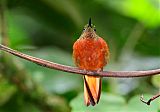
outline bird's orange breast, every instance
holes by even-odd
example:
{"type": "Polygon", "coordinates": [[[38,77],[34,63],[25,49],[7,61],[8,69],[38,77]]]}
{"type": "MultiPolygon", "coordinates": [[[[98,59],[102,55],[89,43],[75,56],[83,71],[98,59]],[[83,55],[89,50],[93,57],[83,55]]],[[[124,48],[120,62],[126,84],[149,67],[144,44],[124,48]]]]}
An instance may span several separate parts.
{"type": "Polygon", "coordinates": [[[79,68],[89,70],[97,70],[101,68],[107,64],[109,57],[109,50],[107,44],[102,38],[98,37],[99,38],[81,38],[76,41],[73,46],[73,55],[75,62],[75,63],[79,68]]]}

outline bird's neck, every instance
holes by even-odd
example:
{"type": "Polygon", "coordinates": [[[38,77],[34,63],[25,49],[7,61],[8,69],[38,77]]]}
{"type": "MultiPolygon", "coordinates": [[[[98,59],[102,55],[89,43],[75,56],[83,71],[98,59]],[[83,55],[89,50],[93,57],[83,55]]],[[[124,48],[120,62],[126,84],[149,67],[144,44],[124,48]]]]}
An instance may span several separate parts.
{"type": "Polygon", "coordinates": [[[80,38],[87,39],[94,39],[98,38],[98,35],[94,32],[83,32],[80,37],[80,38]]]}

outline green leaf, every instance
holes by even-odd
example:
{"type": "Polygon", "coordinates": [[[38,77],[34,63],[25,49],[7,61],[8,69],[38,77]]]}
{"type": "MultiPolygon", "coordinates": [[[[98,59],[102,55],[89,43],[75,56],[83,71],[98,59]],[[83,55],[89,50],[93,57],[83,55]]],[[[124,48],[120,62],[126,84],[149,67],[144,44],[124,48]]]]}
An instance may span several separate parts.
{"type": "Polygon", "coordinates": [[[160,73],[159,75],[153,76],[152,79],[152,83],[155,87],[160,88],[160,73]]]}
{"type": "Polygon", "coordinates": [[[17,21],[17,17],[18,18],[16,14],[13,14],[10,12],[5,13],[7,14],[7,22],[8,28],[7,26],[9,40],[12,47],[12,48],[16,46],[25,44],[29,43],[29,39],[28,36],[27,31],[25,31],[23,27],[19,24],[19,21],[17,21]]]}
{"type": "MultiPolygon", "coordinates": [[[[128,104],[128,112],[158,112],[159,107],[160,105],[158,101],[158,100],[153,101],[150,106],[149,106],[145,104],[140,101],[140,95],[135,95],[137,96],[132,97],[128,104]]],[[[145,100],[147,100],[151,98],[152,97],[154,96],[152,95],[145,94],[144,96],[145,100]]]]}
{"type": "Polygon", "coordinates": [[[72,108],[72,112],[87,112],[85,111],[90,112],[105,112],[103,111],[108,112],[123,112],[123,108],[121,108],[125,105],[125,101],[123,97],[110,94],[104,93],[102,92],[101,98],[99,104],[95,106],[90,106],[88,107],[84,105],[83,95],[82,93],[78,95],[75,99],[72,100],[70,104],[72,108]]]}
{"type": "Polygon", "coordinates": [[[4,106],[3,106],[0,108],[0,112],[28,112],[29,109],[29,112],[41,112],[40,108],[39,108],[35,105],[26,101],[25,102],[21,102],[19,101],[18,103],[17,99],[19,98],[15,99],[13,100],[15,101],[12,101],[4,106]]]}
{"type": "Polygon", "coordinates": [[[16,87],[15,86],[10,84],[7,80],[3,79],[1,79],[0,82],[0,106],[6,103],[12,96],[16,91],[16,87]]]}
{"type": "Polygon", "coordinates": [[[98,0],[96,1],[102,4],[108,8],[108,6],[115,10],[121,14],[125,15],[126,16],[134,18],[141,22],[142,22],[147,26],[152,27],[156,27],[160,25],[160,18],[159,14],[160,16],[159,4],[159,0],[113,0],[115,1],[111,0],[98,0]]]}

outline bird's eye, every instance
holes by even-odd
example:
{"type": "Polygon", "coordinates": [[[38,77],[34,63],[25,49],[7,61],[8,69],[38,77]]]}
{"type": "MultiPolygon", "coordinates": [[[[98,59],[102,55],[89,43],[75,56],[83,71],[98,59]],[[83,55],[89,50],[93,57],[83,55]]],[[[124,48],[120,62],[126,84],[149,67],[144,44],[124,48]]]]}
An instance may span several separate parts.
{"type": "Polygon", "coordinates": [[[93,30],[96,32],[96,29],[93,30]]]}
{"type": "Polygon", "coordinates": [[[85,29],[84,27],[83,32],[85,29]]]}

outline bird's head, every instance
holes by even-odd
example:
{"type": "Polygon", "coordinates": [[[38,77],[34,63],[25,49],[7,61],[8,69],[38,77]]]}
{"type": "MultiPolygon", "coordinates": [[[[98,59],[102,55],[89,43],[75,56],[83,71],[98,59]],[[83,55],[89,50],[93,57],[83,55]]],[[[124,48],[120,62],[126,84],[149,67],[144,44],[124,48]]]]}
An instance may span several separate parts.
{"type": "Polygon", "coordinates": [[[84,26],[84,27],[81,37],[84,38],[93,38],[97,36],[96,33],[95,24],[94,26],[91,22],[91,18],[90,17],[88,24],[84,26]]]}

